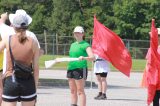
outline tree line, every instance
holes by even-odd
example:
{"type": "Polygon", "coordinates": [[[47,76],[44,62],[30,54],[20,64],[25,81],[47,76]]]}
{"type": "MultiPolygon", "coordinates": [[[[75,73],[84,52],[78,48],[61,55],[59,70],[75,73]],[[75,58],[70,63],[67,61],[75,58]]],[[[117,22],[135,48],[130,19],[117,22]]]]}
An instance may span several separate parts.
{"type": "Polygon", "coordinates": [[[145,39],[143,40],[149,39],[149,37],[148,33],[150,30],[151,23],[151,19],[154,18],[156,21],[156,27],[160,27],[160,1],[158,0],[0,0],[0,13],[6,12],[10,13],[14,13],[17,9],[21,9],[21,8],[27,11],[27,13],[31,15],[33,19],[33,21],[29,28],[29,29],[35,33],[41,34],[42,33],[43,33],[45,29],[49,34],[58,34],[58,36],[71,36],[74,28],[75,26],[80,25],[84,27],[86,36],[92,36],[93,28],[93,16],[96,15],[97,19],[106,26],[110,29],[117,33],[121,38],[126,39],[145,39]]]}

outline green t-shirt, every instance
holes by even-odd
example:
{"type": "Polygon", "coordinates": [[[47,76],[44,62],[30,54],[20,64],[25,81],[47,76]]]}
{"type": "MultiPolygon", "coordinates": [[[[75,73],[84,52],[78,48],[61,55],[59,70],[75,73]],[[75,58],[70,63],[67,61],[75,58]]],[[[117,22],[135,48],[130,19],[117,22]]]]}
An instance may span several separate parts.
{"type": "MultiPolygon", "coordinates": [[[[77,58],[81,56],[85,56],[84,57],[88,56],[86,50],[88,46],[89,48],[90,44],[85,41],[80,41],[82,42],[76,42],[72,43],[69,51],[69,56],[72,58],[77,58]]],[[[87,68],[87,61],[86,60],[83,60],[79,61],[75,61],[69,62],[68,66],[68,70],[72,70],[78,68],[87,68]]]]}

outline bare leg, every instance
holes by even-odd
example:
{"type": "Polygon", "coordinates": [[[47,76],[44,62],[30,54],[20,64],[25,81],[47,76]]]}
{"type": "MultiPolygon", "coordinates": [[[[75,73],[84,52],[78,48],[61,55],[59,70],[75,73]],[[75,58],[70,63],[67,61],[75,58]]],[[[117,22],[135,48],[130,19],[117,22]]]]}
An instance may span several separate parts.
{"type": "Polygon", "coordinates": [[[69,78],[68,80],[71,93],[71,104],[77,104],[78,98],[77,93],[77,89],[76,84],[74,79],[69,78]]]}
{"type": "Polygon", "coordinates": [[[26,102],[23,101],[22,103],[22,106],[35,106],[35,100],[32,101],[26,102]]]}
{"type": "Polygon", "coordinates": [[[100,75],[96,75],[97,80],[98,82],[98,86],[99,92],[102,92],[102,83],[100,75]]]}
{"type": "Polygon", "coordinates": [[[77,90],[78,95],[80,100],[80,106],[86,106],[86,97],[84,89],[85,81],[84,79],[79,79],[81,80],[76,80],[77,90]]]}
{"type": "Polygon", "coordinates": [[[17,102],[8,102],[2,101],[2,102],[1,106],[16,106],[17,102]]]}
{"type": "Polygon", "coordinates": [[[107,86],[107,84],[106,77],[101,77],[102,85],[102,93],[106,94],[107,86]]]}

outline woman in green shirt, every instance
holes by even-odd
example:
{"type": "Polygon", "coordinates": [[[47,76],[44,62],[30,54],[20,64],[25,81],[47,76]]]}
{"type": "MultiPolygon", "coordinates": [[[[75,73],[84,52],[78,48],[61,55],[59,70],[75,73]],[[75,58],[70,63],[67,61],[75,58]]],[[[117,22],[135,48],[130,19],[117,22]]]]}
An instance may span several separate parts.
{"type": "Polygon", "coordinates": [[[71,90],[71,106],[77,106],[78,97],[79,97],[80,105],[81,106],[86,106],[86,96],[84,90],[85,81],[87,77],[87,59],[88,61],[92,61],[94,60],[94,56],[92,52],[92,50],[89,44],[83,39],[84,37],[84,29],[80,26],[75,27],[75,28],[73,33],[76,40],[76,42],[72,43],[69,52],[69,56],[73,58],[79,58],[80,61],[73,61],[68,64],[67,78],[68,78],[70,90],[71,90]]]}

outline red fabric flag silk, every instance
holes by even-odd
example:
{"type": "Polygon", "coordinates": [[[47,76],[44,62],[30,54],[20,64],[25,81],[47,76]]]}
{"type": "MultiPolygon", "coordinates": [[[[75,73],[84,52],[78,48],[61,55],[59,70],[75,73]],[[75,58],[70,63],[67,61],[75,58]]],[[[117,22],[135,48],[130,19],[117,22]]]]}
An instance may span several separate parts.
{"type": "Polygon", "coordinates": [[[107,60],[112,63],[112,65],[124,74],[128,76],[130,76],[130,72],[132,64],[132,60],[130,55],[123,42],[120,37],[113,32],[102,24],[94,17],[94,28],[93,37],[92,48],[94,53],[107,60]]]}
{"type": "Polygon", "coordinates": [[[153,18],[152,20],[151,30],[150,37],[150,47],[149,49],[146,57],[147,61],[145,71],[143,77],[143,82],[145,82],[145,84],[144,84],[147,88],[148,91],[147,104],[150,105],[154,98],[156,90],[159,89],[160,79],[159,81],[160,75],[159,76],[160,71],[159,73],[160,69],[160,61],[158,51],[158,34],[156,26],[155,28],[155,23],[153,18]]]}

